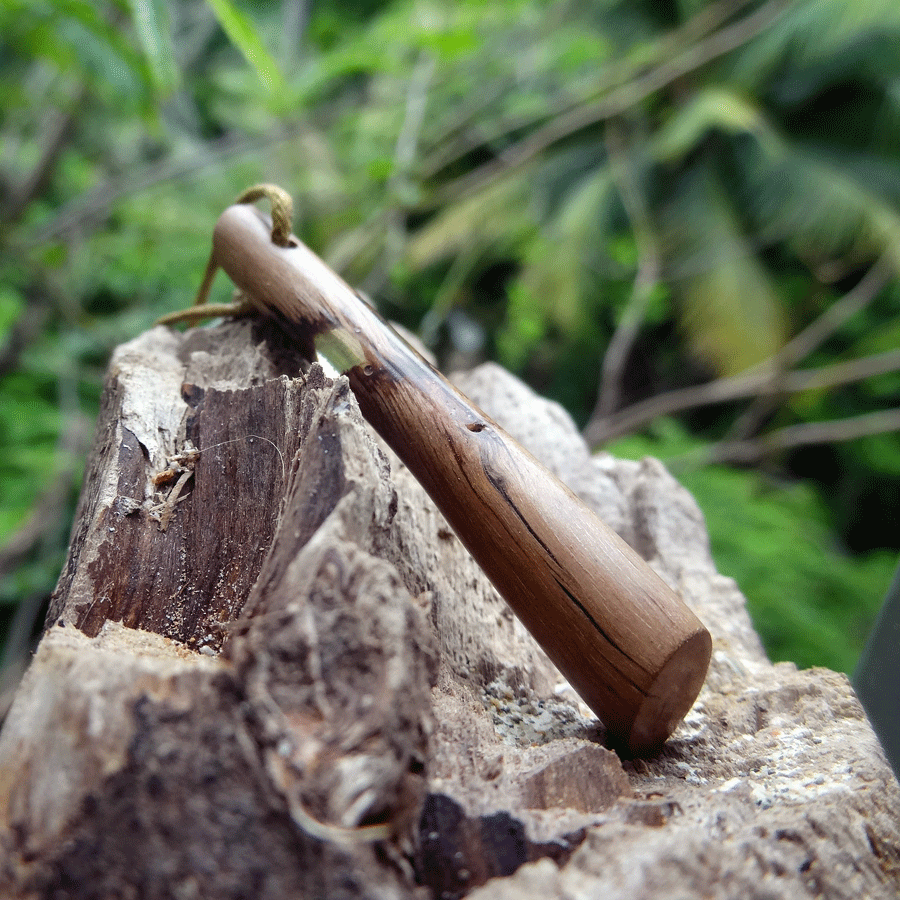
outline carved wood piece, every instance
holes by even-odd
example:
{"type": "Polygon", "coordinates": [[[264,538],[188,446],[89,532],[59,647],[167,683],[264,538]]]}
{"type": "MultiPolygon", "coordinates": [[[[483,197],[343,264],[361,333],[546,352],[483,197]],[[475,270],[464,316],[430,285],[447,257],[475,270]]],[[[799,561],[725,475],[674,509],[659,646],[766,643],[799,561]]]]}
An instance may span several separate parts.
{"type": "Polygon", "coordinates": [[[254,305],[295,334],[313,339],[316,349],[347,376],[364,416],[420,481],[479,565],[565,676],[619,742],[634,754],[651,753],[667,739],[698,696],[709,664],[712,643],[708,631],[674,591],[643,560],[562,483],[432,367],[296,237],[287,248],[274,245],[264,215],[242,203],[225,210],[215,227],[213,257],[254,305]]]}

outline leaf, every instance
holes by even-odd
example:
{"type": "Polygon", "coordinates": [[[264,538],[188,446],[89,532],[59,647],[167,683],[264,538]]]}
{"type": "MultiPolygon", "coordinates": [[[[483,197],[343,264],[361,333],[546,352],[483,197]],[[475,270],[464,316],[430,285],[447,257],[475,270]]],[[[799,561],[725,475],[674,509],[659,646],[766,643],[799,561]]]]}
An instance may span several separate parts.
{"type": "Polygon", "coordinates": [[[788,242],[804,257],[851,253],[873,256],[887,253],[900,273],[900,214],[894,201],[900,199],[900,181],[896,165],[886,166],[882,158],[843,150],[840,154],[805,140],[792,140],[778,132],[755,105],[732,90],[707,88],[674,115],[653,140],[653,156],[669,164],[680,162],[696,149],[709,130],[718,129],[736,136],[746,134],[754,140],[734,143],[733,148],[739,167],[739,200],[759,224],[764,243],[788,242]]]}
{"type": "Polygon", "coordinates": [[[720,375],[734,375],[771,357],[783,344],[787,330],[783,305],[770,277],[753,252],[720,185],[706,166],[701,164],[683,179],[664,214],[667,267],[675,291],[681,300],[682,324],[694,352],[720,375]]]}
{"type": "Polygon", "coordinates": [[[254,70],[262,84],[273,94],[282,94],[285,90],[285,82],[274,59],[269,53],[253,23],[229,0],[207,0],[221,26],[233,45],[237,47],[254,70]]]}
{"type": "Polygon", "coordinates": [[[851,169],[852,156],[846,153],[840,156],[809,143],[780,140],[777,145],[759,146],[745,157],[745,194],[749,209],[756,218],[767,241],[786,241],[804,255],[847,254],[870,257],[887,253],[896,271],[900,274],[900,213],[897,206],[871,187],[878,184],[879,172],[873,167],[870,178],[864,166],[851,169]]]}
{"type": "Polygon", "coordinates": [[[569,336],[576,334],[583,324],[585,315],[584,292],[585,273],[589,270],[588,259],[597,253],[598,210],[611,193],[612,181],[609,168],[597,168],[578,183],[561,205],[556,216],[528,246],[525,253],[523,269],[518,279],[520,289],[531,298],[533,307],[545,321],[552,323],[569,336]]]}
{"type": "Polygon", "coordinates": [[[546,334],[546,320],[534,307],[533,298],[519,285],[513,284],[508,296],[506,321],[496,338],[498,355],[502,363],[510,369],[515,370],[523,366],[532,349],[546,334]]]}
{"type": "Polygon", "coordinates": [[[717,129],[732,135],[752,132],[759,140],[770,142],[775,138],[758,105],[751,98],[725,86],[715,85],[701,89],[685,106],[676,110],[651,141],[651,156],[661,162],[676,163],[692,152],[710,131],[717,129]]]}
{"type": "Polygon", "coordinates": [[[755,90],[769,88],[778,76],[785,75],[795,91],[813,91],[821,86],[822,78],[857,77],[865,70],[874,75],[884,63],[884,54],[872,54],[872,39],[882,35],[888,45],[896,42],[900,23],[900,6],[893,0],[816,0],[816,2],[788,3],[776,22],[735,54],[728,76],[733,81],[755,90]]]}
{"type": "Polygon", "coordinates": [[[0,345],[5,345],[9,337],[9,331],[22,314],[25,307],[25,300],[21,293],[11,286],[0,286],[0,345]]]}
{"type": "Polygon", "coordinates": [[[73,78],[82,79],[102,90],[114,89],[118,100],[124,100],[147,111],[152,77],[147,61],[129,42],[127,30],[115,27],[104,19],[96,4],[83,0],[57,0],[44,4],[23,3],[18,0],[4,0],[0,22],[5,42],[10,42],[22,56],[33,56],[44,61],[52,61],[70,83],[73,78]]]}
{"type": "Polygon", "coordinates": [[[412,237],[407,246],[407,264],[414,269],[420,269],[465,250],[510,242],[534,228],[524,213],[529,186],[528,172],[524,171],[511,176],[497,178],[481,191],[447,205],[412,237]]]}
{"type": "Polygon", "coordinates": [[[167,5],[161,0],[131,0],[132,14],[136,32],[149,66],[155,88],[161,95],[169,95],[178,87],[180,75],[174,54],[167,5]]]}

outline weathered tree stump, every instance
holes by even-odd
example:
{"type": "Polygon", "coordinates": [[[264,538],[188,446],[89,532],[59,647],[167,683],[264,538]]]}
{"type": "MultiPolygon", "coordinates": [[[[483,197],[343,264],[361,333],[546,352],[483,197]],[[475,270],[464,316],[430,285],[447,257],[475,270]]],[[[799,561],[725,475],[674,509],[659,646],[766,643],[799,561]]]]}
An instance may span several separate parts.
{"type": "Polygon", "coordinates": [[[573,488],[683,596],[714,635],[714,662],[697,704],[659,755],[647,760],[624,760],[605,746],[603,731],[473,563],[420,486],[365,425],[344,378],[331,382],[315,364],[297,378],[300,362],[270,328],[242,321],[182,335],[157,327],[114,354],[66,566],[57,588],[44,636],[0,736],[0,894],[13,897],[282,898],[782,897],[893,898],[900,892],[900,792],[846,677],[768,663],[733,581],[716,574],[698,507],[658,462],[591,457],[566,414],[490,364],[458,379],[461,388],[573,488]]]}

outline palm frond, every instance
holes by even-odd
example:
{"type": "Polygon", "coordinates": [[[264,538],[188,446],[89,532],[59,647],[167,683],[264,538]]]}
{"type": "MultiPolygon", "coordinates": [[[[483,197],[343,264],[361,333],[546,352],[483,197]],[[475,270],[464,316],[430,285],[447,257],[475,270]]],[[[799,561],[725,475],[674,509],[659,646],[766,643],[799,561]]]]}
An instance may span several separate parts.
{"type": "Polygon", "coordinates": [[[754,253],[722,188],[708,166],[700,164],[681,181],[663,212],[663,250],[666,262],[666,273],[680,302],[682,327],[695,354],[720,375],[734,375],[769,358],[782,346],[787,331],[782,302],[769,275],[754,253]]]}
{"type": "Polygon", "coordinates": [[[510,244],[535,227],[527,218],[527,202],[530,191],[530,170],[524,170],[507,177],[496,179],[483,190],[447,205],[411,237],[406,249],[406,261],[414,269],[422,269],[438,261],[480,245],[482,247],[510,244]]]}
{"type": "Polygon", "coordinates": [[[652,157],[662,163],[677,164],[696,149],[709,132],[720,131],[733,136],[748,133],[753,134],[759,141],[770,144],[774,138],[761,107],[751,96],[724,85],[711,85],[697,91],[686,104],[674,110],[671,116],[651,139],[649,150],[652,157]]]}
{"type": "Polygon", "coordinates": [[[854,258],[870,258],[884,254],[900,274],[900,208],[876,188],[880,176],[893,177],[895,191],[900,191],[900,178],[872,161],[868,178],[865,165],[853,169],[847,156],[840,158],[807,143],[780,141],[777,153],[748,151],[743,170],[746,180],[743,193],[748,209],[758,223],[765,242],[783,241],[803,258],[839,255],[854,258]]]}
{"type": "Polygon", "coordinates": [[[835,152],[804,140],[791,139],[778,131],[759,106],[735,90],[716,86],[698,92],[690,102],[673,114],[651,143],[651,152],[661,163],[678,164],[695,151],[710,132],[717,131],[731,136],[737,179],[735,198],[759,231],[752,243],[759,247],[783,242],[803,259],[840,255],[872,257],[886,254],[896,268],[900,263],[900,169],[880,155],[863,150],[835,152]]]}
{"type": "Polygon", "coordinates": [[[528,245],[524,254],[522,270],[517,285],[531,300],[539,315],[569,336],[576,334],[583,321],[585,275],[589,268],[588,259],[597,252],[597,225],[600,208],[611,196],[613,185],[608,167],[596,169],[577,183],[560,206],[558,214],[528,245]]]}
{"type": "Polygon", "coordinates": [[[879,38],[895,42],[900,34],[900,6],[893,0],[819,0],[808,2],[796,1],[787,5],[777,23],[739,50],[729,62],[729,80],[746,87],[763,88],[771,87],[771,78],[787,69],[799,88],[803,71],[817,68],[834,78],[838,69],[859,75],[861,70],[884,62],[884,54],[879,54],[877,63],[871,51],[871,40],[879,38]]]}

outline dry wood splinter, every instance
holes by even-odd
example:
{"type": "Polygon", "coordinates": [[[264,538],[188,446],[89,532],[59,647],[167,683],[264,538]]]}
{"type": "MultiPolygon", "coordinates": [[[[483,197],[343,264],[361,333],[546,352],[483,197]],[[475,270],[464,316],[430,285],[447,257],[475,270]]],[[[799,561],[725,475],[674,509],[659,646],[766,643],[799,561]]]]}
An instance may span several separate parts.
{"type": "Polygon", "coordinates": [[[616,741],[633,754],[650,753],[664,743],[695,701],[706,675],[711,653],[710,633],[681,599],[644,560],[553,475],[420,356],[329,267],[285,228],[274,237],[268,219],[246,201],[263,196],[285,199],[284,191],[267,186],[252,190],[222,214],[215,226],[212,255],[200,297],[204,298],[217,265],[224,269],[255,310],[275,319],[307,349],[310,345],[348,379],[364,416],[416,476],[490,580],[616,741]]]}

